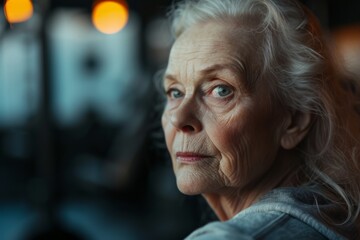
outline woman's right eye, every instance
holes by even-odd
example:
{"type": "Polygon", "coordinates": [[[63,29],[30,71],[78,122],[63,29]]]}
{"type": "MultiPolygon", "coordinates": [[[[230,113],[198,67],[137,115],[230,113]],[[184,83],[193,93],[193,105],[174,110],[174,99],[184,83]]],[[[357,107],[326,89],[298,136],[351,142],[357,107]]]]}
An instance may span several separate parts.
{"type": "Polygon", "coordinates": [[[184,94],[179,90],[174,88],[169,89],[166,93],[167,95],[170,99],[177,99],[183,97],[184,94]]]}

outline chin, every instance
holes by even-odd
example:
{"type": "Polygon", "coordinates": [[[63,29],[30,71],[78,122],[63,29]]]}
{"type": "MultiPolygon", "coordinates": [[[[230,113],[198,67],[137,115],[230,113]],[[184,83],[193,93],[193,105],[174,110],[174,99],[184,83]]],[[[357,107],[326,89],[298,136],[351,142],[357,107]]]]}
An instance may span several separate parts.
{"type": "Polygon", "coordinates": [[[179,172],[176,174],[176,178],[177,186],[180,192],[186,195],[197,195],[202,194],[210,190],[211,185],[211,181],[197,174],[193,174],[184,172],[179,172]]]}
{"type": "Polygon", "coordinates": [[[198,195],[202,193],[202,192],[197,190],[192,186],[186,185],[179,183],[177,185],[179,191],[182,193],[186,195],[190,195],[190,196],[194,195],[198,195]]]}

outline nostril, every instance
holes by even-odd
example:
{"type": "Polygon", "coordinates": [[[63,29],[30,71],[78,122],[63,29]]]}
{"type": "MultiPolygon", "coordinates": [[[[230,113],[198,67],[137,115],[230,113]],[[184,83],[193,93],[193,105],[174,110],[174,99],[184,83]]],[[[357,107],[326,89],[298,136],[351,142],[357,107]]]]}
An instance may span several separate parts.
{"type": "Polygon", "coordinates": [[[195,131],[195,128],[193,126],[189,125],[186,125],[182,127],[182,131],[187,132],[191,132],[195,131]]]}

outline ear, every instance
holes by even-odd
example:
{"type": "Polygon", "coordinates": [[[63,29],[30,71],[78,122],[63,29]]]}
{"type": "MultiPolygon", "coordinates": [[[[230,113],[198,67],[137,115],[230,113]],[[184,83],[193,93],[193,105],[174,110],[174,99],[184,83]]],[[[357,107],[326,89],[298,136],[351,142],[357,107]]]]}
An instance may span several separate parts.
{"type": "Polygon", "coordinates": [[[300,112],[296,112],[288,115],[288,118],[285,125],[285,129],[283,134],[281,137],[281,146],[285,149],[289,150],[295,147],[304,139],[308,132],[311,126],[312,115],[309,113],[300,112]]]}

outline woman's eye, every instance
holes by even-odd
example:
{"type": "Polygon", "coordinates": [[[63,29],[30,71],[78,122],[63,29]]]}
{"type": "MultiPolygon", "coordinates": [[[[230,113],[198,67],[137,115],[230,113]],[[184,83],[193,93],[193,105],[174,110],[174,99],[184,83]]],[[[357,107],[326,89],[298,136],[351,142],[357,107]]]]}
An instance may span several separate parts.
{"type": "Polygon", "coordinates": [[[233,91],[231,87],[224,85],[218,85],[220,86],[216,86],[212,91],[212,95],[216,96],[217,97],[225,97],[231,95],[233,91]]]}
{"type": "Polygon", "coordinates": [[[181,98],[183,95],[183,93],[177,89],[171,88],[173,89],[169,89],[167,92],[168,97],[172,99],[174,99],[181,98]]]}

